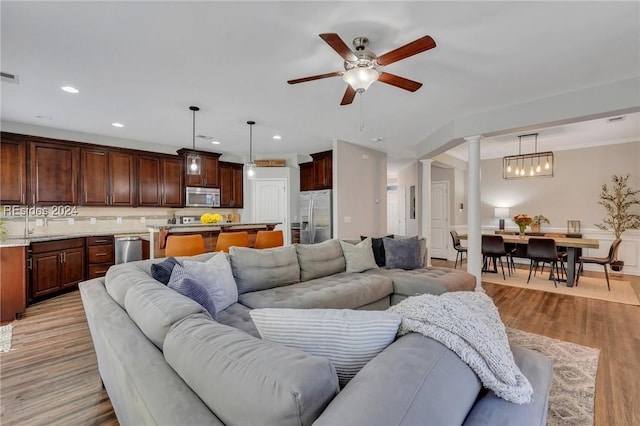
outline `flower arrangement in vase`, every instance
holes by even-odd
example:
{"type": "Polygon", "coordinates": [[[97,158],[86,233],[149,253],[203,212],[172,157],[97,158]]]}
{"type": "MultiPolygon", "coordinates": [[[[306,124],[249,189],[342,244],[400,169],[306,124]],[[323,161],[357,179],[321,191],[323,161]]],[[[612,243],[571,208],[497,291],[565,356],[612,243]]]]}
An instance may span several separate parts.
{"type": "Polygon", "coordinates": [[[524,237],[526,228],[529,225],[533,222],[532,218],[526,214],[518,214],[514,215],[513,220],[518,226],[519,228],[519,232],[521,237],[524,237]]]}
{"type": "Polygon", "coordinates": [[[212,214],[210,213],[204,213],[200,218],[201,223],[206,224],[215,224],[220,223],[223,219],[222,215],[221,215],[217,213],[212,214]]]}

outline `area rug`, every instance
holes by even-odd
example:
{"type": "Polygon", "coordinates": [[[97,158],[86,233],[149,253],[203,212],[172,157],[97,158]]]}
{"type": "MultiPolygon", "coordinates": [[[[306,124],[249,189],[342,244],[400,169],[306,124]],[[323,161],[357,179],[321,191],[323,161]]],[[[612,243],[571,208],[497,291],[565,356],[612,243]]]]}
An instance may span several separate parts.
{"type": "Polygon", "coordinates": [[[12,335],[12,331],[13,325],[9,324],[4,326],[0,326],[0,352],[7,352],[11,349],[12,335]]]}
{"type": "Polygon", "coordinates": [[[530,282],[527,285],[528,269],[517,269],[510,277],[507,273],[505,281],[500,273],[482,273],[482,281],[490,283],[550,292],[607,301],[632,305],[640,305],[638,297],[628,281],[610,278],[611,292],[607,288],[607,284],[605,279],[586,276],[581,276],[579,282],[578,286],[569,287],[563,282],[558,282],[557,289],[554,285],[553,281],[549,279],[548,269],[546,268],[543,274],[539,273],[535,276],[532,275],[530,282]]]}
{"type": "Polygon", "coordinates": [[[555,339],[507,327],[507,333],[510,343],[535,350],[552,358],[553,362],[553,375],[550,393],[547,426],[584,426],[593,425],[595,384],[600,350],[597,349],[555,339]]]}

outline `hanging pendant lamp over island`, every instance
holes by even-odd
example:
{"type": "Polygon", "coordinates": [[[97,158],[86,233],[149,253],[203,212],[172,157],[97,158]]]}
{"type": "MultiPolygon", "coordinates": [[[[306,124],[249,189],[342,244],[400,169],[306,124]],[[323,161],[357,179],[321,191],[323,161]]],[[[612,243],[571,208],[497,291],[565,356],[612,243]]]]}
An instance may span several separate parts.
{"type": "Polygon", "coordinates": [[[253,161],[252,148],[252,131],[253,125],[256,125],[255,121],[247,121],[248,126],[249,124],[250,130],[250,140],[249,159],[248,163],[245,164],[248,178],[251,179],[255,176],[255,169],[256,165],[253,161]]]}
{"type": "Polygon", "coordinates": [[[190,106],[189,108],[193,113],[193,127],[192,148],[192,152],[187,155],[187,174],[192,175],[201,175],[201,159],[199,155],[195,151],[195,115],[196,111],[199,111],[199,107],[195,106],[190,106]]]}

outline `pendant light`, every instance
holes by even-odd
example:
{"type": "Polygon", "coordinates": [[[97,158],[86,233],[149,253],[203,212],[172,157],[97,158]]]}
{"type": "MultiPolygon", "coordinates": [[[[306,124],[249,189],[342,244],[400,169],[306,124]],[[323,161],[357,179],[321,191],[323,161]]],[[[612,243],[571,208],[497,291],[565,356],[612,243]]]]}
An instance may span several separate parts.
{"type": "Polygon", "coordinates": [[[518,135],[518,154],[509,156],[503,157],[503,179],[529,178],[544,177],[554,177],[553,164],[554,154],[552,151],[538,152],[538,133],[518,135]],[[522,138],[534,137],[534,151],[526,154],[522,154],[522,138]],[[515,163],[515,169],[512,173],[512,162],[515,163]],[[541,164],[544,159],[544,165],[541,164]]]}
{"type": "Polygon", "coordinates": [[[250,142],[249,157],[249,161],[246,165],[247,175],[249,179],[252,179],[255,175],[255,163],[253,162],[252,147],[252,129],[254,124],[255,126],[255,121],[247,121],[247,123],[250,127],[250,142]]]}
{"type": "Polygon", "coordinates": [[[199,111],[199,107],[195,106],[190,106],[189,108],[193,113],[193,129],[192,148],[192,152],[187,155],[187,175],[201,175],[201,159],[195,150],[195,115],[196,111],[199,111]]]}

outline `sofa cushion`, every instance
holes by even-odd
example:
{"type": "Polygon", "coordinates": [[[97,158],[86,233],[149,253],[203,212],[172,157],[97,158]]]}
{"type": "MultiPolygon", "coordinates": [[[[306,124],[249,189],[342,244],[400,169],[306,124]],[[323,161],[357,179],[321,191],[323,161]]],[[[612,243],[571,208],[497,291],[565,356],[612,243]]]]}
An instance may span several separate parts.
{"type": "Polygon", "coordinates": [[[395,238],[392,234],[386,236],[378,238],[369,237],[361,236],[361,241],[367,238],[371,238],[372,242],[372,248],[375,260],[377,265],[381,267],[385,266],[385,253],[384,249],[383,238],[395,238]]]}
{"type": "Polygon", "coordinates": [[[217,318],[217,313],[220,309],[217,305],[214,297],[215,289],[200,281],[192,275],[183,267],[176,265],[173,270],[168,286],[169,288],[174,290],[182,295],[191,299],[203,306],[214,319],[217,318]]]}
{"type": "Polygon", "coordinates": [[[393,289],[392,281],[387,277],[358,273],[354,274],[346,273],[341,273],[313,280],[282,287],[242,294],[239,298],[241,303],[251,308],[321,308],[354,309],[370,304],[384,298],[388,298],[393,289]]]}
{"type": "Polygon", "coordinates": [[[181,265],[178,260],[173,257],[168,257],[160,262],[152,264],[150,268],[152,277],[163,284],[167,285],[170,279],[173,269],[176,264],[181,265]]]}
{"type": "MultiPolygon", "coordinates": [[[[475,288],[475,276],[467,272],[458,269],[438,267],[430,267],[410,270],[381,268],[374,270],[366,271],[365,274],[374,274],[384,276],[390,278],[393,283],[394,299],[398,296],[406,297],[424,294],[434,294],[438,295],[450,291],[473,291],[475,288]]],[[[393,299],[392,304],[397,303],[393,299]]]]}
{"type": "Polygon", "coordinates": [[[378,267],[373,254],[372,245],[372,238],[366,238],[355,245],[348,242],[339,241],[346,261],[346,273],[355,273],[360,272],[378,267]]]}
{"type": "Polygon", "coordinates": [[[267,308],[251,310],[250,314],[262,338],[271,341],[299,349],[312,354],[328,358],[336,369],[341,388],[345,386],[367,362],[371,360],[394,340],[401,320],[401,316],[381,311],[360,311],[345,309],[279,309],[267,308]]]}
{"type": "Polygon", "coordinates": [[[295,244],[298,260],[300,267],[300,281],[306,281],[339,273],[345,272],[346,266],[345,259],[339,241],[334,239],[315,244],[295,244]]]}
{"type": "Polygon", "coordinates": [[[385,238],[383,239],[383,243],[385,250],[385,268],[398,268],[408,270],[422,267],[422,261],[420,257],[420,247],[417,236],[409,238],[396,240],[397,239],[385,238]]]}
{"type": "Polygon", "coordinates": [[[192,316],[175,325],[169,332],[165,341],[164,354],[167,361],[208,407],[227,425],[310,425],[322,412],[339,391],[337,375],[329,360],[292,348],[255,338],[241,331],[215,322],[202,316],[192,316]]]}
{"type": "Polygon", "coordinates": [[[234,303],[238,302],[238,291],[226,253],[218,253],[207,261],[203,262],[184,260],[183,264],[186,271],[195,277],[198,281],[206,286],[214,301],[217,311],[223,310],[234,303]]]}
{"type": "Polygon", "coordinates": [[[149,340],[161,349],[167,333],[174,323],[190,315],[197,313],[206,313],[204,307],[194,301],[179,294],[157,281],[149,277],[148,281],[131,288],[126,294],[124,303],[127,313],[149,340]]]}
{"type": "Polygon", "coordinates": [[[453,352],[440,343],[416,333],[411,333],[399,338],[365,366],[349,383],[331,403],[313,426],[323,426],[345,425],[354,426],[389,425],[461,425],[473,404],[481,388],[481,383],[473,371],[453,352]]]}
{"type": "Polygon", "coordinates": [[[513,404],[497,396],[494,392],[490,391],[477,401],[463,424],[467,426],[476,425],[523,424],[541,426],[547,425],[548,401],[553,372],[553,362],[550,358],[534,350],[512,345],[511,349],[516,363],[518,367],[531,383],[534,392],[530,404],[513,404]]]}
{"type": "Polygon", "coordinates": [[[255,337],[260,338],[258,331],[249,313],[251,309],[239,303],[234,303],[226,309],[218,313],[217,322],[230,326],[243,331],[255,337]]]}
{"type": "Polygon", "coordinates": [[[258,249],[239,247],[231,247],[229,254],[233,275],[236,281],[239,294],[254,291],[289,285],[300,281],[300,271],[296,250],[292,245],[268,249],[258,249]]]}

